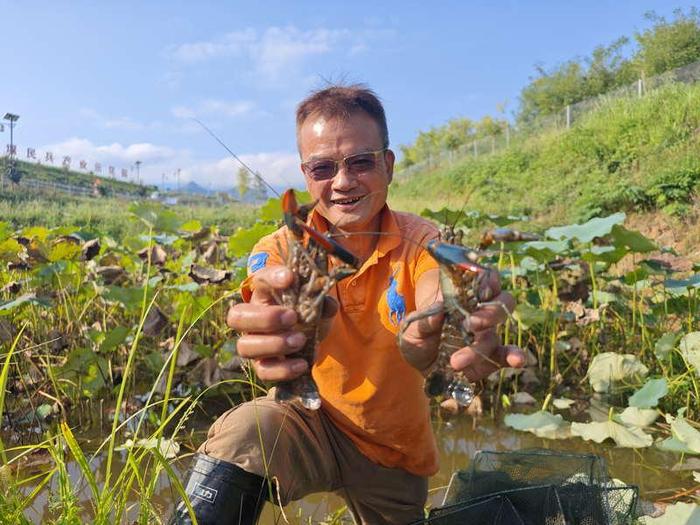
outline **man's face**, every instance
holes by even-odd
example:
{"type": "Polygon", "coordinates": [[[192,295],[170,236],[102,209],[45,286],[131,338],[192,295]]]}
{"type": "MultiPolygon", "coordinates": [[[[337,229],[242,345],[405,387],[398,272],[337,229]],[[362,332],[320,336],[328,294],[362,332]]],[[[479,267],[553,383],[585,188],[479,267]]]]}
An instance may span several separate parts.
{"type": "MultiPolygon", "coordinates": [[[[343,231],[366,231],[370,228],[376,228],[378,215],[385,203],[393,172],[394,153],[388,150],[373,156],[374,168],[369,170],[347,169],[347,165],[341,161],[334,177],[324,180],[317,180],[305,173],[307,187],[313,199],[318,200],[316,209],[332,225],[343,231]]],[[[378,124],[366,113],[357,113],[344,120],[335,118],[328,119],[312,115],[304,122],[299,131],[299,149],[303,163],[323,159],[341,160],[349,156],[381,150],[383,146],[378,124]]]]}

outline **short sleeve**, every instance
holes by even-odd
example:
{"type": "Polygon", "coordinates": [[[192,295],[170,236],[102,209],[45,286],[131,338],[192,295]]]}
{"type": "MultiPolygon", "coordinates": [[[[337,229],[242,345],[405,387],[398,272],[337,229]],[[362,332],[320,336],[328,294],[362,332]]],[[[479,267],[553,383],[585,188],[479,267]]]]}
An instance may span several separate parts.
{"type": "Polygon", "coordinates": [[[265,267],[284,264],[284,260],[283,256],[280,252],[284,235],[283,228],[278,231],[266,236],[259,240],[253,248],[248,258],[247,267],[247,277],[242,283],[240,289],[243,298],[245,302],[249,301],[252,295],[253,287],[253,277],[255,273],[265,267]]]}
{"type": "Polygon", "coordinates": [[[439,266],[437,262],[424,247],[430,241],[438,238],[439,234],[437,230],[430,230],[419,243],[420,247],[417,254],[416,263],[414,267],[413,282],[417,283],[422,275],[428,270],[437,269],[439,266]]]}

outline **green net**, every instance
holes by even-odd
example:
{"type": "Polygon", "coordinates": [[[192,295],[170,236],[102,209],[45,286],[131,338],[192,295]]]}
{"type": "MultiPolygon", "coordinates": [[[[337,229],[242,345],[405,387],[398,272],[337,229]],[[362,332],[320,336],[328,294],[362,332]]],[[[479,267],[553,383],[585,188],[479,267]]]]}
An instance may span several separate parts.
{"type": "Polygon", "coordinates": [[[416,523],[433,525],[474,524],[505,525],[511,523],[529,525],[623,525],[633,523],[637,516],[636,512],[638,489],[633,486],[617,486],[610,480],[604,460],[593,454],[574,454],[545,450],[498,452],[482,451],[477,453],[469,469],[456,472],[452,478],[442,507],[432,509],[428,518],[416,523]]]}

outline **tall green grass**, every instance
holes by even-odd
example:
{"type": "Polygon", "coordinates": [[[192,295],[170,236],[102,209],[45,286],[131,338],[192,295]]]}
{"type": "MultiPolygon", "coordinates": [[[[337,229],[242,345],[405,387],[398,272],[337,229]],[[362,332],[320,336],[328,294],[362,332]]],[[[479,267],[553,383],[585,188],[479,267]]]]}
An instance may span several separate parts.
{"type": "Polygon", "coordinates": [[[563,224],[622,209],[663,209],[682,216],[700,181],[700,158],[697,154],[700,141],[700,85],[673,84],[656,90],[641,98],[621,99],[601,102],[599,109],[584,116],[568,130],[550,130],[514,139],[509,149],[492,155],[475,158],[467,157],[454,164],[403,179],[399,176],[391,187],[390,202],[396,208],[419,212],[427,202],[459,208],[468,200],[468,208],[494,213],[510,213],[534,216],[546,224],[563,224]]]}

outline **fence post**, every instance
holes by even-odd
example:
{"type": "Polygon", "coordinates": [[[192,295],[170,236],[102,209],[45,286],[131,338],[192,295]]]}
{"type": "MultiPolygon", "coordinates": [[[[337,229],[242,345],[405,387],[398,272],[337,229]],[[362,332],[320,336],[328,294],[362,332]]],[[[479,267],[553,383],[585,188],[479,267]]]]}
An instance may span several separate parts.
{"type": "Polygon", "coordinates": [[[639,78],[637,82],[637,84],[638,90],[637,88],[638,94],[638,98],[641,98],[643,93],[643,82],[641,78],[639,78]]]}
{"type": "Polygon", "coordinates": [[[476,142],[475,139],[472,143],[473,149],[473,155],[475,159],[477,156],[477,149],[476,142]]]}
{"type": "Polygon", "coordinates": [[[569,129],[570,129],[571,121],[571,107],[572,106],[568,105],[566,107],[566,128],[569,129]]]}

